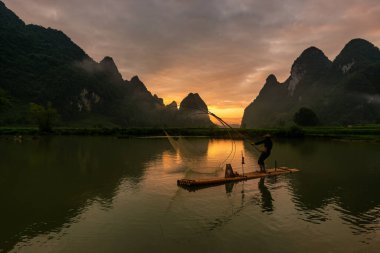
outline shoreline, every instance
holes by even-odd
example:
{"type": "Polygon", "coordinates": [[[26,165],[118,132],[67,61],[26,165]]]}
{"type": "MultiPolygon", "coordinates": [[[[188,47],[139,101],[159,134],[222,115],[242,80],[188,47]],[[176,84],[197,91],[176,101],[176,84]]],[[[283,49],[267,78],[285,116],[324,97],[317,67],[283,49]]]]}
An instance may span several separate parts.
{"type": "Polygon", "coordinates": [[[165,136],[165,131],[172,136],[200,137],[237,139],[241,139],[245,136],[254,138],[259,137],[265,134],[270,134],[275,138],[300,138],[307,137],[322,138],[344,140],[380,142],[380,125],[362,125],[343,127],[338,126],[320,127],[308,127],[272,128],[248,129],[236,128],[233,130],[225,128],[135,128],[83,128],[61,127],[54,128],[50,133],[41,133],[37,127],[0,127],[0,137],[5,136],[93,136],[114,136],[120,138],[149,137],[154,137],[165,136]]]}

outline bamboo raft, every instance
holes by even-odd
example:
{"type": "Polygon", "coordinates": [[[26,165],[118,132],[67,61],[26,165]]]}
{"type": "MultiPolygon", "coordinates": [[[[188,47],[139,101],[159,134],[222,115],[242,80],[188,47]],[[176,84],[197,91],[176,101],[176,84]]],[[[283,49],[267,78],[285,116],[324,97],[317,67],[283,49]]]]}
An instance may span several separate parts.
{"type": "Polygon", "coordinates": [[[184,188],[188,189],[195,188],[201,188],[224,184],[237,182],[251,179],[255,179],[264,177],[281,175],[286,174],[297,172],[299,171],[299,169],[283,167],[278,167],[280,168],[267,169],[265,173],[256,171],[257,172],[250,172],[243,175],[238,174],[234,174],[234,176],[230,177],[220,178],[214,177],[216,178],[193,179],[183,179],[177,180],[177,185],[184,188]]]}

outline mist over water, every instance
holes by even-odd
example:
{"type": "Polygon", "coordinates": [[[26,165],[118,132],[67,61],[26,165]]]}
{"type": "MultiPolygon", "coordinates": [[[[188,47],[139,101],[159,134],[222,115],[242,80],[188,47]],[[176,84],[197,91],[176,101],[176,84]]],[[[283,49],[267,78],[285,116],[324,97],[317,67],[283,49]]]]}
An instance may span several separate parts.
{"type": "MultiPolygon", "coordinates": [[[[266,165],[272,168],[276,162],[280,166],[300,168],[301,172],[258,180],[251,180],[231,185],[223,185],[191,192],[176,186],[176,180],[184,177],[191,178],[222,176],[224,172],[221,168],[225,159],[231,153],[231,141],[202,138],[184,139],[180,149],[175,150],[166,138],[119,139],[111,137],[48,137],[37,139],[25,139],[21,142],[10,139],[0,139],[0,252],[150,252],[229,252],[233,251],[282,252],[377,252],[380,246],[380,157],[380,145],[372,143],[317,140],[275,140],[272,154],[266,165]]],[[[244,168],[246,172],[257,169],[257,154],[248,143],[236,140],[236,151],[227,162],[232,164],[234,169],[241,172],[241,151],[245,156],[246,164],[244,168]]]]}

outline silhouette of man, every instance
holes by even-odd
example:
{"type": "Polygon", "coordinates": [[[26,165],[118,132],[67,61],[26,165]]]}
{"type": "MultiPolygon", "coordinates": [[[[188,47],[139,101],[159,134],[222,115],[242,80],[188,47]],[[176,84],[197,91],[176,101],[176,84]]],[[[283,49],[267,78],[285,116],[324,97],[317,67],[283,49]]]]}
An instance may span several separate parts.
{"type": "Polygon", "coordinates": [[[262,152],[261,150],[261,155],[259,156],[258,163],[260,167],[260,172],[266,173],[265,165],[264,161],[270,156],[272,147],[273,145],[271,138],[272,137],[268,134],[266,134],[263,140],[255,143],[250,143],[253,145],[259,145],[263,144],[265,149],[262,152]]]}

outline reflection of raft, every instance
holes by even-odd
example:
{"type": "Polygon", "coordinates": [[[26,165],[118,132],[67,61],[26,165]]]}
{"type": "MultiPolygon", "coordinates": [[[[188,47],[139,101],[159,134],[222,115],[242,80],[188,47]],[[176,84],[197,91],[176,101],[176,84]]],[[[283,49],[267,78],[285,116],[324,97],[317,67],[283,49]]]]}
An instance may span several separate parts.
{"type": "Polygon", "coordinates": [[[177,185],[185,188],[200,187],[202,188],[210,186],[236,182],[246,180],[265,177],[270,176],[274,176],[291,173],[300,171],[298,169],[281,167],[274,169],[267,169],[267,173],[255,172],[250,172],[243,175],[237,174],[233,177],[217,178],[192,179],[183,179],[177,180],[177,185]]]}

